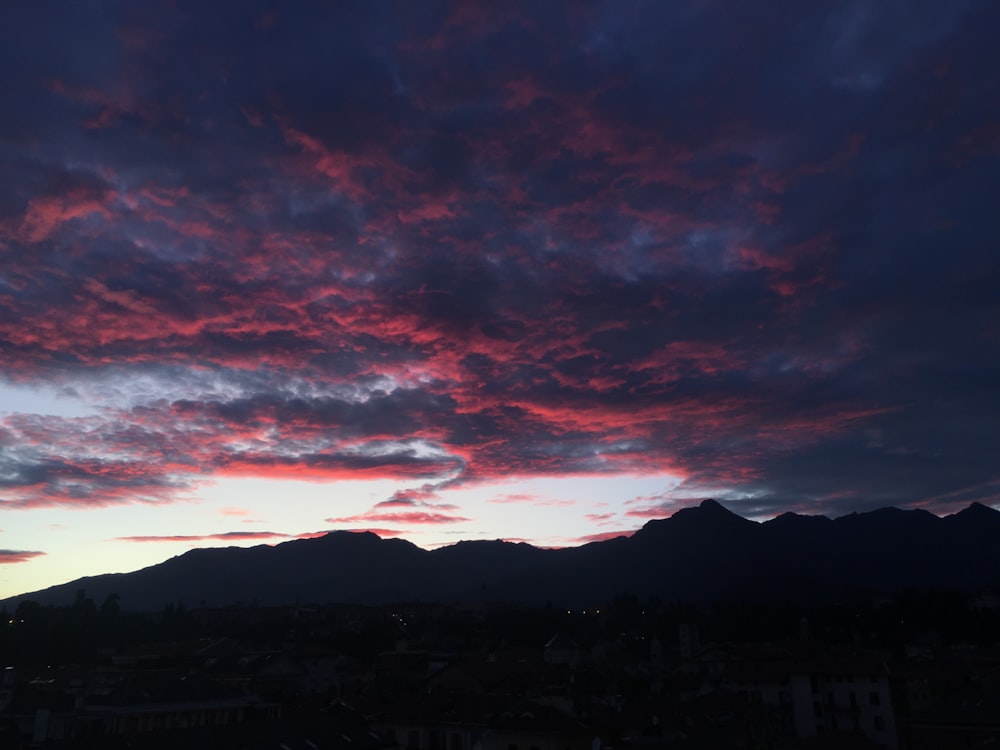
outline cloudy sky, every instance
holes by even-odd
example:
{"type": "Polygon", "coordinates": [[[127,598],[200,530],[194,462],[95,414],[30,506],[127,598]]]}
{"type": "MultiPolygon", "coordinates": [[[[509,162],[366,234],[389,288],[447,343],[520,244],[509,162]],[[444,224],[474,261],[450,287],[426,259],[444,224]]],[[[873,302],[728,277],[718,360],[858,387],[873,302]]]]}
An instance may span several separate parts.
{"type": "Polygon", "coordinates": [[[142,567],[197,546],[272,543],[337,528],[370,529],[429,547],[465,538],[507,538],[561,547],[628,531],[709,496],[754,519],[790,510],[838,515],[891,504],[951,513],[973,501],[1000,504],[1000,265],[997,198],[1000,193],[1000,5],[990,0],[825,1],[702,0],[514,3],[83,0],[4,4],[0,17],[0,563],[0,595],[10,595],[89,574],[142,567]]]}

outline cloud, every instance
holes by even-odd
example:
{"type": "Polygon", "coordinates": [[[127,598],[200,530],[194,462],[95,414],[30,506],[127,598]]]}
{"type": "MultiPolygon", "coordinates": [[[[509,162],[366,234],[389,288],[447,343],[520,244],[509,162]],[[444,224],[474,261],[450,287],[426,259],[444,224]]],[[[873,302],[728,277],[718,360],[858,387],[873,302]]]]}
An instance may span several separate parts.
{"type": "Polygon", "coordinates": [[[616,538],[623,537],[630,537],[636,530],[620,530],[618,531],[607,531],[590,534],[575,538],[571,540],[574,544],[585,544],[605,541],[616,538]]]}
{"type": "Polygon", "coordinates": [[[420,488],[398,490],[387,499],[376,504],[374,509],[395,508],[436,508],[442,510],[455,510],[457,506],[436,501],[438,488],[434,485],[426,485],[420,488]]]}
{"type": "Polygon", "coordinates": [[[0,564],[9,564],[26,562],[46,554],[45,552],[37,551],[26,551],[18,550],[0,549],[0,564]]]}
{"type": "MultiPolygon", "coordinates": [[[[831,7],[782,1],[729,8],[694,1],[580,8],[558,3],[529,10],[411,7],[391,17],[358,5],[250,15],[234,2],[207,3],[185,19],[171,3],[151,2],[143,13],[82,1],[55,20],[31,4],[3,10],[0,47],[16,64],[0,65],[0,97],[20,105],[7,115],[0,159],[9,188],[0,200],[0,379],[73,390],[92,408],[82,417],[15,413],[0,420],[0,508],[87,508],[187,500],[212,478],[240,476],[304,481],[389,480],[409,486],[343,523],[450,524],[473,514],[440,502],[437,492],[520,477],[666,475],[680,478],[678,488],[624,510],[632,518],[665,514],[692,497],[712,495],[757,508],[859,509],[877,504],[920,504],[940,512],[995,494],[999,269],[993,243],[997,108],[988,98],[998,9],[972,0],[874,8],[858,1],[831,7]]],[[[490,503],[542,504],[538,497],[496,494],[490,503]]]]}
{"type": "Polygon", "coordinates": [[[238,517],[244,517],[252,515],[250,511],[246,509],[236,507],[227,506],[217,510],[217,512],[222,515],[238,517]]]}
{"type": "Polygon", "coordinates": [[[287,539],[290,535],[264,531],[257,532],[237,531],[232,531],[201,535],[145,535],[116,537],[111,541],[142,542],[184,542],[207,541],[243,541],[254,540],[287,539]]]}
{"type": "Polygon", "coordinates": [[[488,502],[498,504],[512,504],[525,503],[536,504],[544,500],[540,496],[529,493],[506,493],[489,498],[488,502]]]}
{"type": "Polygon", "coordinates": [[[370,512],[353,516],[329,518],[325,519],[325,523],[338,524],[351,524],[373,522],[385,522],[412,525],[431,525],[457,523],[469,521],[470,519],[465,517],[443,513],[421,511],[403,512],[370,512]]]}

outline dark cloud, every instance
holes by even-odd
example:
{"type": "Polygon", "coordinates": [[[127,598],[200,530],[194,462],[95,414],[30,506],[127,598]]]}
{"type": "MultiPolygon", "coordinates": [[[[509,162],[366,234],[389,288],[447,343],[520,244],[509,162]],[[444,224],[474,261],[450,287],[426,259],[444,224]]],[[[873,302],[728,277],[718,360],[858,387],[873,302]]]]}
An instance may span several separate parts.
{"type": "Polygon", "coordinates": [[[13,104],[0,127],[0,377],[85,391],[98,413],[81,419],[39,418],[9,409],[0,428],[0,504],[11,507],[171,501],[207,477],[390,478],[424,483],[351,523],[444,523],[465,518],[435,499],[443,487],[513,476],[671,472],[683,480],[677,495],[628,507],[634,517],[669,510],[678,498],[712,494],[769,512],[813,508],[835,513],[890,503],[945,511],[972,500],[995,501],[1000,320],[993,197],[1000,192],[998,62],[990,32],[1000,21],[996,5],[974,0],[903,5],[691,2],[547,3],[542,9],[440,3],[309,6],[148,3],[140,15],[123,3],[79,3],[57,17],[25,3],[0,12],[0,97],[13,104]]]}

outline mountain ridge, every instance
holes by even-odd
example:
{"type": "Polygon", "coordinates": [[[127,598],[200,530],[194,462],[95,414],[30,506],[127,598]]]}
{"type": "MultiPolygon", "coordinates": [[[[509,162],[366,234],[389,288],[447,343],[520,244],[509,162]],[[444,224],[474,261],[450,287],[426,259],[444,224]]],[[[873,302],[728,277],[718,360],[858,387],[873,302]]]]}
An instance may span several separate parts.
{"type": "Polygon", "coordinates": [[[549,549],[500,540],[466,540],[429,551],[403,539],[384,539],[371,532],[333,531],[318,537],[250,547],[197,548],[136,571],[90,576],[2,600],[7,608],[29,598],[44,605],[70,604],[81,588],[96,601],[117,593],[124,609],[150,612],[179,601],[187,606],[223,606],[239,602],[276,605],[296,602],[382,604],[400,601],[558,603],[574,606],[600,604],[625,591],[670,600],[702,600],[721,597],[823,598],[849,591],[885,592],[910,588],[981,589],[1000,585],[1000,512],[977,502],[950,516],[938,517],[926,511],[885,508],[830,519],[824,516],[786,513],[761,523],[745,518],[711,499],[662,519],[651,519],[632,535],[569,548],[549,549]]]}

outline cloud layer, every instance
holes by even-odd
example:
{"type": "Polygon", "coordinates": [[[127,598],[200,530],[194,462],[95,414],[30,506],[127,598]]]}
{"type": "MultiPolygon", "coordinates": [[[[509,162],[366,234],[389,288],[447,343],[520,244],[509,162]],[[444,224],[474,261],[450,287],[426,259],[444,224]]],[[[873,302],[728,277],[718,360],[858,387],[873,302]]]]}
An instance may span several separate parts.
{"type": "Polygon", "coordinates": [[[593,522],[594,540],[670,511],[679,499],[711,495],[742,501],[759,514],[792,509],[837,513],[895,503],[948,512],[973,500],[1000,501],[996,416],[1000,411],[1000,309],[995,196],[1000,194],[1000,66],[991,31],[1000,24],[1000,5],[973,0],[885,5],[683,1],[679,2],[502,4],[374,3],[290,8],[269,2],[164,3],[72,3],[55,17],[37,4],[14,4],[0,12],[0,98],[13,103],[0,125],[0,376],[8,384],[44,384],[92,407],[85,416],[42,415],[5,404],[0,420],[0,506],[20,509],[170,502],[196,495],[201,482],[222,476],[319,480],[386,478],[423,488],[328,522],[408,528],[469,518],[437,493],[512,477],[671,474],[681,483],[662,497],[640,498],[593,522]]]}

